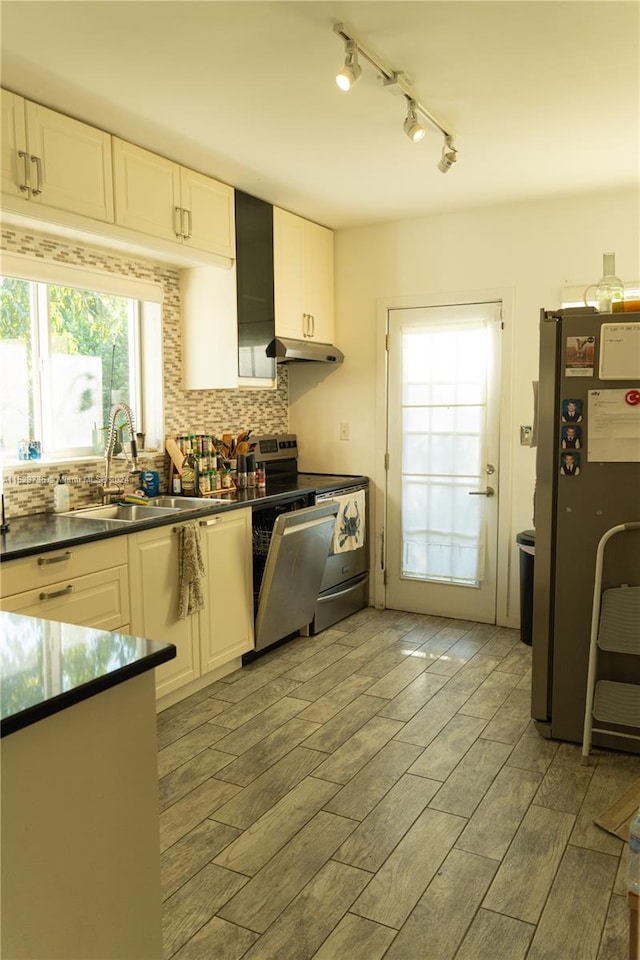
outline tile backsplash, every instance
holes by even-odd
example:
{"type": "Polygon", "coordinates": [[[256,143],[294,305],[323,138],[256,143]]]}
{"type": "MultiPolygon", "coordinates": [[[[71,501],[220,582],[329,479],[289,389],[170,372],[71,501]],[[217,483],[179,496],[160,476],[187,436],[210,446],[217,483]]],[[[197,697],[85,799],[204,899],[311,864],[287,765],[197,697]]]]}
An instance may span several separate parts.
{"type": "MultiPolygon", "coordinates": [[[[277,365],[277,389],[198,390],[186,391],[182,388],[182,355],[179,271],[165,265],[136,259],[73,241],[25,230],[2,227],[1,249],[12,254],[83,267],[160,283],[163,288],[162,323],[165,436],[174,436],[187,431],[203,431],[220,435],[224,432],[236,433],[249,427],[257,434],[288,431],[288,375],[286,365],[277,365]]],[[[53,510],[53,486],[62,471],[70,487],[72,509],[96,502],[96,484],[103,475],[104,460],[96,459],[52,464],[31,462],[18,466],[4,466],[3,489],[7,518],[53,510]]],[[[161,473],[161,488],[166,489],[168,464],[166,455],[161,453],[143,453],[140,467],[157,470],[161,473]]],[[[119,478],[125,471],[125,463],[115,460],[113,475],[119,478]]]]}

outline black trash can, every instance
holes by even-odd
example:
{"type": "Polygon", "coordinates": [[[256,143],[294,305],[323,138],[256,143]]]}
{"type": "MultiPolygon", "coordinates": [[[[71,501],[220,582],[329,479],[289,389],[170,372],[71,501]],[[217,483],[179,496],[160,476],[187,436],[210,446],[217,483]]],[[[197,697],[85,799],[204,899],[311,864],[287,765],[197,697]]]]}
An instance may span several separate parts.
{"type": "Polygon", "coordinates": [[[526,645],[532,646],[533,600],[534,566],[535,548],[535,530],[520,531],[516,536],[516,542],[519,546],[520,558],[520,622],[521,639],[526,645]]]}

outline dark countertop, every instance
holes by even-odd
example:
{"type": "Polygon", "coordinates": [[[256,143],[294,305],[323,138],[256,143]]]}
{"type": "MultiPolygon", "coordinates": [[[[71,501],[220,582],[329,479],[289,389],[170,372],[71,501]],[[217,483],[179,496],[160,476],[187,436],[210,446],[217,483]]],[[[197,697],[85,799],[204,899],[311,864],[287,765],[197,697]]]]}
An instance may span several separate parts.
{"type": "Polygon", "coordinates": [[[176,649],[174,645],[127,635],[0,611],[0,737],[11,734],[145,672],[175,657],[176,649]]]}
{"type": "Polygon", "coordinates": [[[216,498],[224,496],[227,501],[223,504],[207,501],[207,497],[202,497],[202,505],[190,510],[183,510],[170,515],[132,522],[126,522],[70,517],[53,513],[40,513],[11,519],[8,533],[0,535],[0,562],[80,544],[132,533],[142,530],[189,520],[201,516],[224,512],[246,506],[268,506],[327,489],[327,485],[347,485],[362,482],[367,477],[341,476],[331,476],[320,474],[299,474],[297,479],[276,479],[267,482],[267,489],[259,491],[256,487],[237,490],[230,494],[215,494],[216,498]]]}

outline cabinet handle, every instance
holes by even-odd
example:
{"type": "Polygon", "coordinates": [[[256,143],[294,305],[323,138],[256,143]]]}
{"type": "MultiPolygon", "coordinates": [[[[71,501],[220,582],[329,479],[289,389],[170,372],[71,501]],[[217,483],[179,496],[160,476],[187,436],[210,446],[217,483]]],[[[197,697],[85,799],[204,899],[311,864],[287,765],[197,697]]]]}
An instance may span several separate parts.
{"type": "Polygon", "coordinates": [[[203,520],[199,521],[199,527],[207,527],[212,526],[218,523],[220,518],[219,517],[215,517],[207,520],[203,520]]]}
{"type": "Polygon", "coordinates": [[[21,192],[29,193],[29,155],[24,151],[18,151],[18,157],[23,160],[24,172],[24,183],[18,185],[21,192]]]}
{"type": "Polygon", "coordinates": [[[309,314],[305,313],[303,315],[303,337],[308,339],[309,335],[309,314]]]}
{"type": "Polygon", "coordinates": [[[74,587],[71,583],[68,586],[60,590],[49,592],[41,592],[38,598],[42,601],[50,599],[67,595],[73,593],[74,587]]]}
{"type": "Polygon", "coordinates": [[[31,189],[32,195],[35,196],[42,194],[43,173],[42,166],[42,161],[40,157],[32,155],[30,160],[36,165],[36,187],[31,189]]]}
{"type": "Polygon", "coordinates": [[[315,315],[309,315],[310,323],[310,332],[309,336],[312,338],[315,337],[315,315]]]}
{"type": "Polygon", "coordinates": [[[72,552],[67,550],[64,554],[52,557],[39,557],[37,561],[38,565],[47,565],[60,562],[69,560],[72,556],[72,552]]]}
{"type": "Polygon", "coordinates": [[[177,238],[183,238],[182,229],[182,209],[177,205],[174,209],[174,231],[177,238]]]}
{"type": "Polygon", "coordinates": [[[190,209],[183,209],[183,214],[186,214],[187,220],[187,230],[186,235],[183,231],[183,238],[188,239],[192,238],[192,215],[190,209]]]}

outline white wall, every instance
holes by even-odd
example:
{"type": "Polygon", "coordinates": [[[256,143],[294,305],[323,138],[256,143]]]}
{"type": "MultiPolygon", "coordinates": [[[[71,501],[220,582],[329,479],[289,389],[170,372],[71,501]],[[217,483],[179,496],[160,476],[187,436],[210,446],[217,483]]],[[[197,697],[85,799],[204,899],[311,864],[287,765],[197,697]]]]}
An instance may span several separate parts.
{"type": "MultiPolygon", "coordinates": [[[[539,310],[559,306],[562,285],[596,282],[602,272],[602,252],[616,251],[616,273],[628,282],[640,279],[639,194],[633,190],[615,193],[555,198],[339,231],[336,235],[336,344],[345,352],[345,363],[338,369],[317,365],[290,365],[290,429],[299,436],[301,469],[368,474],[380,487],[384,481],[383,465],[375,459],[376,406],[384,389],[383,379],[376,370],[379,302],[411,296],[433,297],[445,292],[457,297],[469,291],[504,289],[512,291],[514,308],[511,355],[504,357],[503,376],[509,386],[510,410],[503,410],[507,431],[503,448],[508,462],[501,465],[501,498],[507,497],[508,529],[501,530],[501,543],[506,555],[502,568],[508,580],[506,599],[498,616],[501,622],[518,625],[518,555],[513,543],[516,531],[531,527],[535,450],[519,446],[519,424],[531,424],[533,412],[531,381],[537,379],[539,310]],[[351,441],[339,441],[339,422],[350,423],[351,441]]],[[[455,170],[441,188],[450,189],[455,170]]]]}

